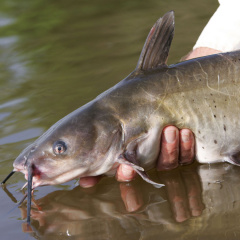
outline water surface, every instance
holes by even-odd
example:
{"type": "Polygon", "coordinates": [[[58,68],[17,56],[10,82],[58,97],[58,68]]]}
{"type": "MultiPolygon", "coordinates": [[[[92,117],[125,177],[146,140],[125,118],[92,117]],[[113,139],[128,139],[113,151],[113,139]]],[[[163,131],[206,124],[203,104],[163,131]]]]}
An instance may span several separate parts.
{"type": "MultiPolygon", "coordinates": [[[[12,169],[12,162],[23,149],[59,119],[92,99],[128,75],[135,67],[142,47],[149,31],[154,22],[167,11],[174,10],[176,17],[176,31],[170,54],[169,63],[176,62],[191,49],[202,29],[218,5],[217,1],[178,0],[120,1],[113,0],[87,1],[8,0],[1,0],[0,5],[0,122],[0,178],[3,179],[12,169]]],[[[96,187],[86,190],[76,187],[74,181],[57,186],[39,188],[35,192],[35,198],[41,210],[33,206],[32,215],[32,230],[27,229],[25,223],[25,205],[21,208],[16,207],[15,200],[20,200],[23,194],[20,189],[24,182],[23,174],[16,174],[8,181],[7,190],[15,197],[11,200],[4,190],[0,191],[1,239],[138,239],[214,239],[239,239],[240,232],[238,227],[240,206],[239,175],[240,168],[226,164],[204,165],[193,164],[193,165],[164,173],[151,172],[151,176],[154,180],[165,183],[166,188],[156,189],[138,178],[130,184],[120,184],[112,178],[105,178],[96,187]]]]}

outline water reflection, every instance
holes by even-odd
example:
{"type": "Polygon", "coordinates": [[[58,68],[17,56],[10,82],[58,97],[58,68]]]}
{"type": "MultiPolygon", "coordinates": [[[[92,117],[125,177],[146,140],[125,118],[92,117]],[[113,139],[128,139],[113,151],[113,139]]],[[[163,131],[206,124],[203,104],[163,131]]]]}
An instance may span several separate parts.
{"type": "MultiPolygon", "coordinates": [[[[47,239],[51,236],[71,236],[77,239],[112,239],[157,239],[161,236],[171,236],[171,239],[178,239],[182,236],[189,237],[209,235],[214,234],[215,240],[230,228],[234,229],[234,223],[225,220],[229,217],[234,217],[235,221],[239,219],[240,201],[239,184],[237,179],[231,179],[232,183],[236,184],[236,187],[229,186],[230,172],[240,173],[240,168],[226,164],[217,164],[213,166],[193,164],[195,165],[180,168],[173,171],[157,173],[160,180],[167,186],[165,188],[157,189],[139,179],[131,183],[124,184],[113,181],[109,178],[93,188],[89,189],[84,189],[77,187],[70,191],[61,190],[53,192],[37,200],[36,203],[41,210],[38,210],[36,206],[31,210],[32,220],[32,235],[38,238],[43,236],[47,239]],[[221,225],[224,221],[225,226],[221,225]]],[[[21,209],[23,219],[26,217],[26,208],[23,206],[21,209]]],[[[28,231],[24,222],[23,229],[28,231]]],[[[153,177],[158,177],[153,173],[153,177]]],[[[239,236],[237,232],[235,236],[239,236]]]]}
{"type": "Polygon", "coordinates": [[[172,171],[166,172],[159,174],[160,178],[166,187],[167,194],[172,211],[174,219],[178,222],[183,222],[192,217],[196,217],[201,215],[204,208],[204,205],[202,201],[202,188],[200,178],[197,172],[197,169],[193,167],[189,168],[190,167],[185,167],[180,170],[178,169],[172,171]]]}

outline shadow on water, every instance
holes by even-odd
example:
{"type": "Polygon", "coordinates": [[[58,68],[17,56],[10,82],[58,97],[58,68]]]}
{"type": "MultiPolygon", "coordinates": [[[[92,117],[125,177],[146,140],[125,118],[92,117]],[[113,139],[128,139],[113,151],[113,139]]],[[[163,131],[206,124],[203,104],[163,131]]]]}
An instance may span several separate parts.
{"type": "MultiPolygon", "coordinates": [[[[2,180],[12,169],[12,163],[22,149],[59,119],[87,102],[125,77],[134,69],[142,47],[150,28],[155,21],[166,12],[173,9],[176,16],[176,31],[170,54],[169,64],[176,62],[191,49],[203,27],[217,7],[217,1],[177,0],[122,1],[108,0],[79,1],[15,0],[1,0],[0,5],[0,136],[0,176],[2,180]]],[[[39,188],[35,192],[36,203],[43,209],[32,208],[32,230],[26,234],[26,226],[21,217],[25,218],[25,207],[20,208],[23,217],[3,189],[0,192],[0,229],[1,239],[121,239],[208,239],[239,239],[239,213],[240,203],[239,178],[240,168],[226,164],[208,165],[195,164],[168,172],[151,172],[152,178],[165,184],[165,188],[157,189],[139,179],[129,184],[119,184],[112,178],[105,178],[96,187],[86,190],[74,186],[73,182],[57,186],[39,188]]],[[[22,199],[22,194],[19,190],[23,184],[23,176],[16,174],[7,186],[9,196],[14,195],[13,201],[22,199]]]]}

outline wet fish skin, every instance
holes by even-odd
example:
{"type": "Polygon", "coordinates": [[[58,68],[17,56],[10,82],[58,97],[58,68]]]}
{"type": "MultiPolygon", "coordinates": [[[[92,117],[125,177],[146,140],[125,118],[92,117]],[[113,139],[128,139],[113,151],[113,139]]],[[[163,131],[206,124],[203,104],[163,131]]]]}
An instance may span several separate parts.
{"type": "Polygon", "coordinates": [[[20,154],[14,163],[14,170],[22,172],[27,178],[27,171],[26,167],[30,162],[33,169],[33,188],[43,185],[50,185],[62,183],[80,177],[114,173],[119,163],[130,163],[146,181],[141,168],[147,170],[154,167],[160,150],[160,138],[162,130],[165,126],[172,124],[180,128],[189,128],[194,132],[196,140],[196,157],[199,162],[204,163],[227,161],[238,164],[240,126],[238,122],[240,109],[239,105],[240,69],[240,51],[218,54],[191,60],[169,66],[165,65],[173,33],[171,28],[174,28],[173,13],[168,13],[162,18],[166,24],[156,23],[150,32],[145,44],[136,69],[125,79],[90,102],[71,113],[55,124],[44,134],[20,154]],[[54,145],[64,143],[65,152],[59,154],[54,153],[54,145]],[[154,44],[159,42],[161,48],[154,44]],[[156,38],[152,37],[156,32],[156,38]]]}
{"type": "Polygon", "coordinates": [[[218,54],[196,59],[170,66],[168,73],[171,73],[166,87],[168,92],[165,97],[163,106],[168,112],[168,116],[172,116],[168,119],[168,123],[175,125],[180,128],[189,128],[194,132],[196,141],[196,159],[202,163],[210,163],[222,161],[227,161],[238,165],[240,162],[237,155],[239,151],[239,107],[240,99],[238,94],[240,85],[240,51],[234,51],[236,52],[218,54]]]}

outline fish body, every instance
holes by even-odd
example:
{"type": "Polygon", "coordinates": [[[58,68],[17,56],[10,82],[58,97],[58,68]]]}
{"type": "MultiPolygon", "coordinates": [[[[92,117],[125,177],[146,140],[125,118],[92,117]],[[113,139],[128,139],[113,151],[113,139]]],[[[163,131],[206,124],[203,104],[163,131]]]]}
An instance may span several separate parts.
{"type": "Polygon", "coordinates": [[[240,99],[239,95],[240,81],[240,51],[218,54],[191,60],[167,66],[166,62],[174,30],[174,21],[173,12],[169,12],[157,21],[151,30],[146,41],[135,70],[126,78],[90,102],[71,113],[59,121],[20,154],[13,164],[15,171],[20,171],[28,178],[28,169],[31,168],[33,177],[32,184],[33,189],[37,186],[59,184],[80,177],[114,173],[120,163],[125,163],[132,166],[142,178],[156,186],[162,186],[148,179],[145,171],[155,167],[160,150],[160,138],[163,128],[171,123],[180,128],[189,128],[194,132],[196,140],[196,159],[202,163],[209,163],[223,161],[228,161],[238,165],[238,160],[240,128],[239,118],[240,112],[240,99]]]}

